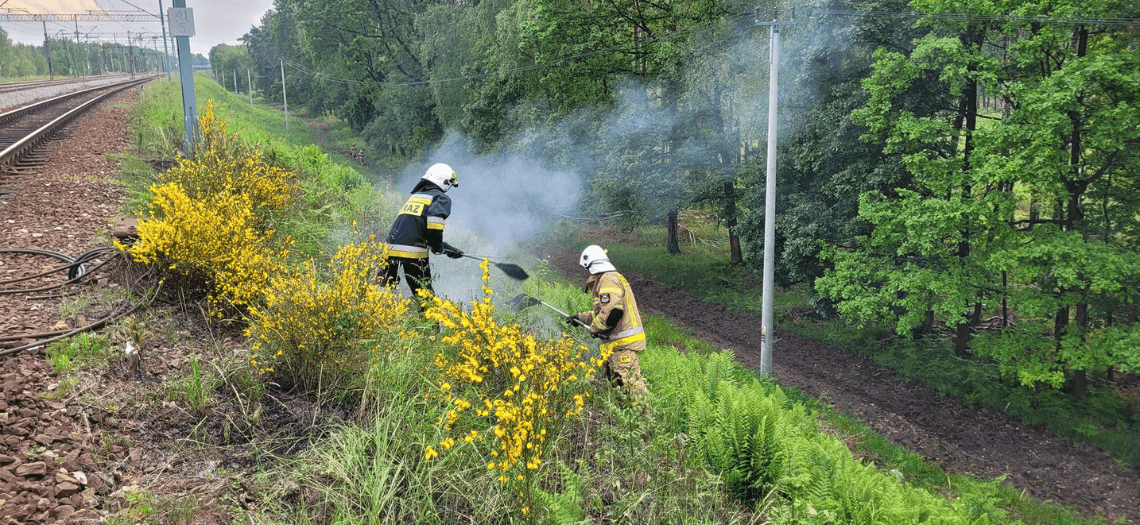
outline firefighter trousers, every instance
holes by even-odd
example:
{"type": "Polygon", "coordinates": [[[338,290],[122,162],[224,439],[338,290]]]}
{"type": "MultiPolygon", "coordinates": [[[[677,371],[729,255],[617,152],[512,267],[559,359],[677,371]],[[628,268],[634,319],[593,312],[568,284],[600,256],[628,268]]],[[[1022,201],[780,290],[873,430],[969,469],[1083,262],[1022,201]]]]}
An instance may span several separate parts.
{"type": "Polygon", "coordinates": [[[648,391],[642,376],[638,358],[638,351],[626,349],[615,349],[611,354],[605,365],[606,373],[609,380],[633,397],[639,397],[648,391]]]}
{"type": "Polygon", "coordinates": [[[430,267],[428,258],[414,259],[395,257],[389,257],[383,284],[387,287],[398,287],[400,279],[398,271],[402,268],[413,298],[418,302],[421,301],[419,294],[419,289],[425,289],[434,295],[434,291],[431,285],[431,278],[430,267]]]}

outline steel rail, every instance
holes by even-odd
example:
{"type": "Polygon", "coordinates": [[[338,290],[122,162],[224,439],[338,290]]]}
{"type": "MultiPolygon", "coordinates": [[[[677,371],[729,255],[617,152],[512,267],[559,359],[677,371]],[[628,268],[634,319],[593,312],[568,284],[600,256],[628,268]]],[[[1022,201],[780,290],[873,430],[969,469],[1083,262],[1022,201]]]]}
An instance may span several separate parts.
{"type": "Polygon", "coordinates": [[[111,77],[111,75],[102,76],[99,75],[95,76],[86,76],[75,78],[73,77],[51,80],[11,82],[0,83],[0,93],[11,93],[29,90],[75,83],[92,82],[90,81],[111,77]]]}
{"type": "Polygon", "coordinates": [[[0,116],[0,125],[42,109],[50,105],[69,99],[89,94],[94,91],[104,90],[107,92],[99,94],[32,132],[0,152],[0,165],[9,164],[18,159],[29,150],[45,142],[60,129],[92,106],[114,94],[142,83],[150,81],[154,77],[148,77],[116,85],[98,87],[67,94],[11,111],[0,116]]]}
{"type": "Polygon", "coordinates": [[[0,114],[0,125],[4,125],[15,120],[44,109],[55,104],[93,92],[104,89],[108,89],[108,86],[101,86],[72,92],[61,95],[29,104],[7,112],[0,114]]]}

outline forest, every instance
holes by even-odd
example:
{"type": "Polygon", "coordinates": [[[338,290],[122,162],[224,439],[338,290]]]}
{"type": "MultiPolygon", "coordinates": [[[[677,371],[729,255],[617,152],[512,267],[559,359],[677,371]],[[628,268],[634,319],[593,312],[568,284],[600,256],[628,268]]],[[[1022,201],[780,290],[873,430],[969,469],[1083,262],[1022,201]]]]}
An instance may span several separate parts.
{"type": "Polygon", "coordinates": [[[732,264],[762,266],[770,34],[759,22],[783,19],[778,95],[776,284],[809,283],[819,312],[856,322],[889,323],[901,337],[921,337],[938,328],[953,330],[956,350],[996,360],[1007,376],[1040,388],[1063,388],[1079,399],[1092,378],[1140,371],[1140,326],[1138,322],[1140,195],[1140,27],[1134,2],[882,0],[741,3],[733,0],[618,0],[610,2],[531,0],[280,0],[243,38],[244,47],[219,46],[210,51],[211,64],[243,92],[250,77],[266,98],[280,97],[284,86],[291,108],[344,120],[381,154],[412,159],[457,142],[481,156],[512,155],[550,172],[574,173],[583,191],[574,213],[612,217],[624,227],[659,221],[670,226],[666,251],[678,252],[677,215],[684,207],[711,206],[732,235],[732,264]]]}

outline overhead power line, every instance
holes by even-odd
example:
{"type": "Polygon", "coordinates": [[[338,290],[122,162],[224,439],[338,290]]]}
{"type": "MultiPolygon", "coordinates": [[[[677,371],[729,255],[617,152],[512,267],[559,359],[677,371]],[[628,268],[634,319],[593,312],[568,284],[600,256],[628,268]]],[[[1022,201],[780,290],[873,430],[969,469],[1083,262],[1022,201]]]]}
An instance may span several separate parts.
{"type": "Polygon", "coordinates": [[[38,14],[9,12],[0,14],[0,22],[107,22],[117,21],[122,22],[157,22],[156,17],[148,14],[143,15],[133,14],[100,13],[78,14],[38,14]]]}

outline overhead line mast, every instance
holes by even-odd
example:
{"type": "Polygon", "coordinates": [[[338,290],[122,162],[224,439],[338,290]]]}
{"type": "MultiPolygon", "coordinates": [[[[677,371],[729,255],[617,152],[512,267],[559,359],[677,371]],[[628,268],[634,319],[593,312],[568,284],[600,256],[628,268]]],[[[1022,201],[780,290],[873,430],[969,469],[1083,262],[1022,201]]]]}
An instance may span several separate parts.
{"type": "Polygon", "coordinates": [[[791,15],[790,20],[784,21],[779,20],[779,10],[773,10],[771,21],[761,21],[761,9],[756,7],[754,24],[758,26],[768,26],[770,30],[770,75],[767,146],[767,165],[765,199],[765,221],[762,302],[762,338],[760,372],[766,375],[771,374],[774,333],[773,319],[775,239],[775,218],[777,119],[778,97],[778,75],[781,26],[794,24],[794,9],[789,11],[791,15]]]}

